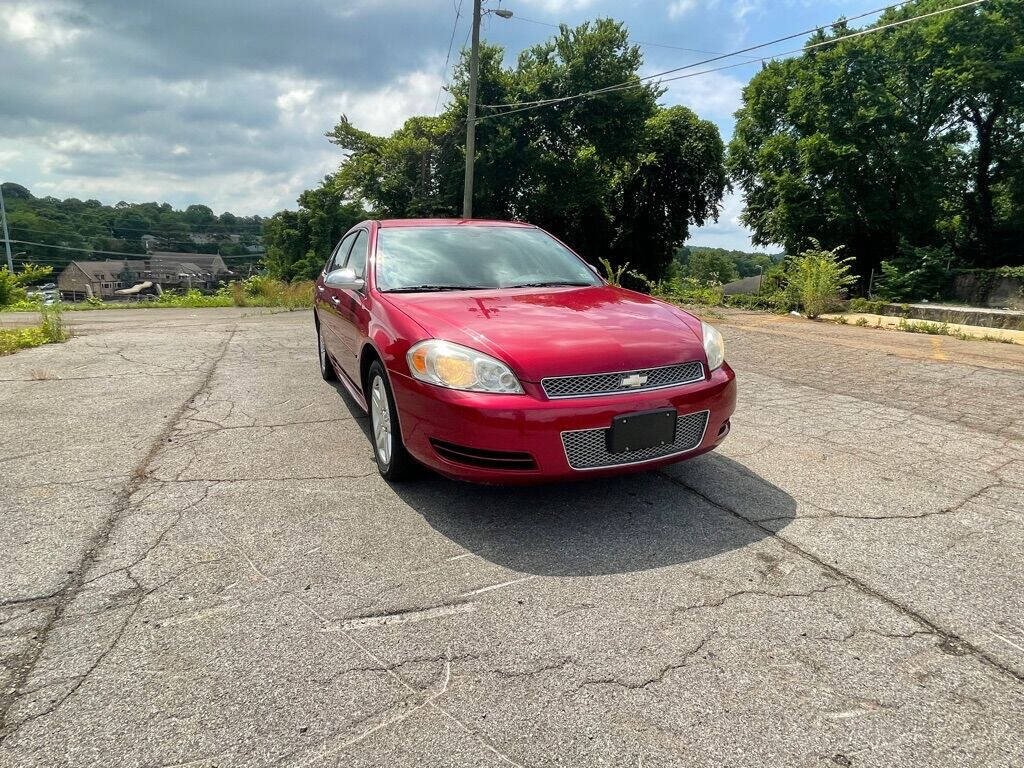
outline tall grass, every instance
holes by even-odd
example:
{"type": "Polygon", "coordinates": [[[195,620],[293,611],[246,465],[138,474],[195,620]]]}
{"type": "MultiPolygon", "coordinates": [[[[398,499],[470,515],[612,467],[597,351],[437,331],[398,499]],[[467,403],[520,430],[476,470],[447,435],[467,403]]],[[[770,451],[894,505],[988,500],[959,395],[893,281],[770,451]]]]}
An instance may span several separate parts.
{"type": "Polygon", "coordinates": [[[263,276],[258,276],[249,279],[243,283],[232,283],[230,289],[233,301],[238,306],[282,307],[291,310],[312,307],[315,282],[310,280],[287,282],[263,276]],[[237,286],[242,286],[241,291],[237,286]]]}
{"type": "MultiPolygon", "coordinates": [[[[135,301],[104,301],[97,298],[84,302],[61,305],[63,309],[74,311],[136,309],[244,307],[277,307],[293,310],[312,307],[315,282],[307,280],[290,283],[263,276],[256,276],[243,281],[234,281],[221,287],[215,294],[204,294],[196,290],[179,293],[169,291],[151,300],[135,301]]],[[[39,302],[23,301],[4,308],[4,311],[40,311],[42,307],[39,302]]]]}
{"type": "Polygon", "coordinates": [[[39,325],[24,328],[6,329],[0,329],[0,355],[8,355],[22,349],[40,346],[50,343],[58,343],[66,341],[70,335],[64,324],[59,305],[44,307],[40,310],[41,317],[39,325]]]}

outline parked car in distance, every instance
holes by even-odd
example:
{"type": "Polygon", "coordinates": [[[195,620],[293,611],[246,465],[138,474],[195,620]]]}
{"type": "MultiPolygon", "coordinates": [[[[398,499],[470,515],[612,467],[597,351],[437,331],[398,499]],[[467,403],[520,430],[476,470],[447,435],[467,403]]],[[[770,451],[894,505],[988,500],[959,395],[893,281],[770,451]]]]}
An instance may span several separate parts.
{"type": "Polygon", "coordinates": [[[364,221],[345,235],[335,248],[316,283],[314,313],[321,374],[328,381],[336,378],[370,417],[373,447],[380,474],[389,481],[405,479],[421,463],[448,477],[487,483],[522,483],[599,476],[654,468],[711,451],[728,435],[736,395],[735,374],[725,360],[720,332],[674,305],[606,283],[589,265],[553,236],[532,225],[494,220],[408,220],[364,221]]]}

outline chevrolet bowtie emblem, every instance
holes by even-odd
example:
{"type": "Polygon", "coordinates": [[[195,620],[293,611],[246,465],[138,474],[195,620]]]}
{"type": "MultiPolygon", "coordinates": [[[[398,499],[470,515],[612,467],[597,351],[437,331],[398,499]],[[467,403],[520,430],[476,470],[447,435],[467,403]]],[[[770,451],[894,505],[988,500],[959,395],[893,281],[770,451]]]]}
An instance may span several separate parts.
{"type": "Polygon", "coordinates": [[[648,380],[648,376],[641,374],[636,373],[623,377],[620,381],[620,385],[624,387],[635,388],[643,386],[648,380]]]}

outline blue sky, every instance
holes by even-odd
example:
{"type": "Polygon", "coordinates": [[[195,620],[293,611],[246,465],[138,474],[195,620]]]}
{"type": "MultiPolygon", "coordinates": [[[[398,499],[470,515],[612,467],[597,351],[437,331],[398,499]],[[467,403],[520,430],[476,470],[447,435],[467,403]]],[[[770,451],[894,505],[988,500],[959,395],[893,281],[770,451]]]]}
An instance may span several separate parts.
{"type": "MultiPolygon", "coordinates": [[[[459,0],[177,0],[152,4],[128,0],[5,0],[0,22],[0,45],[5,51],[5,74],[0,80],[0,178],[24,184],[36,194],[118,201],[161,200],[180,206],[202,201],[218,211],[267,214],[294,205],[296,196],[338,166],[340,153],[322,137],[344,112],[358,126],[377,133],[391,132],[412,114],[432,113],[444,78],[444,60],[459,0]]],[[[634,0],[502,0],[514,19],[486,18],[484,38],[505,47],[510,57],[555,32],[544,24],[577,23],[603,15],[627,22],[634,40],[644,43],[645,72],[656,72],[700,60],[703,55],[664,46],[726,52],[875,8],[879,0],[634,0]]],[[[686,105],[717,124],[728,141],[743,85],[760,63],[671,83],[662,103],[686,105]]],[[[719,222],[694,231],[690,243],[747,249],[750,237],[737,221],[743,201],[736,195],[726,198],[719,222]]],[[[467,37],[471,0],[464,0],[454,43],[457,49],[467,37]]],[[[766,50],[764,55],[797,47],[793,41],[766,50]]]]}

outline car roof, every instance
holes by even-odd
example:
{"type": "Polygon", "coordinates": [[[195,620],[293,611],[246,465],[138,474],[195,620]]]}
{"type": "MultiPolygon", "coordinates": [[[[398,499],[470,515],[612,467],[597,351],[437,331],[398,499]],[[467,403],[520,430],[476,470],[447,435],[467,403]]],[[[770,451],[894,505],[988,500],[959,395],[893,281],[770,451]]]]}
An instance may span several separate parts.
{"type": "Polygon", "coordinates": [[[505,227],[530,228],[535,226],[524,222],[478,219],[448,218],[409,218],[407,219],[384,219],[378,221],[378,225],[383,228],[406,227],[468,226],[505,227]]]}

